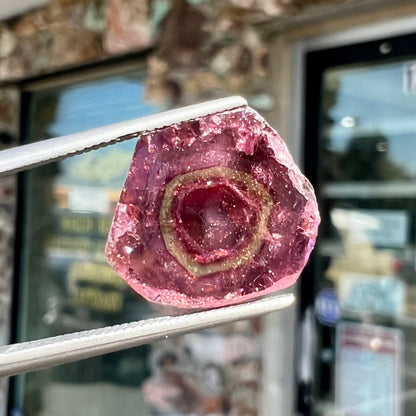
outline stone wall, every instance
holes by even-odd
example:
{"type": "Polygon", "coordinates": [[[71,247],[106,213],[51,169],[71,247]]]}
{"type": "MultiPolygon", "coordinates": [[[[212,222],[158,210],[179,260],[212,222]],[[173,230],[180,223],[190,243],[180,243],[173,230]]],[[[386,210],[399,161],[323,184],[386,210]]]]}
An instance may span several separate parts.
{"type": "Polygon", "coordinates": [[[50,73],[135,52],[151,49],[148,61],[149,74],[146,98],[151,101],[169,101],[173,104],[191,102],[198,98],[209,98],[228,93],[257,94],[264,90],[264,82],[268,75],[268,48],[261,29],[262,24],[285,15],[291,15],[318,0],[130,0],[53,0],[46,6],[0,24],[0,81],[13,81],[50,73]]]}

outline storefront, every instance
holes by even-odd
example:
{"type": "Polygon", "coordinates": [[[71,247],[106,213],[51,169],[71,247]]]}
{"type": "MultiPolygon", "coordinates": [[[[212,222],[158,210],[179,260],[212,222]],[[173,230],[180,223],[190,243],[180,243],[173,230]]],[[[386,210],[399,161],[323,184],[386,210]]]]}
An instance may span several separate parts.
{"type": "MultiPolygon", "coordinates": [[[[414,280],[414,193],[412,189],[415,148],[415,119],[414,90],[411,72],[415,65],[415,34],[398,36],[393,29],[389,31],[381,26],[377,29],[383,35],[358,44],[351,42],[335,47],[323,48],[325,40],[321,39],[309,45],[306,57],[305,167],[319,192],[321,211],[325,219],[321,228],[320,240],[310,270],[310,283],[302,287],[304,318],[308,320],[310,310],[314,310],[317,347],[315,357],[314,396],[317,400],[315,410],[321,414],[326,414],[334,409],[344,409],[345,414],[374,414],[405,415],[414,413],[415,402],[412,392],[414,380],[414,280]]],[[[401,20],[402,29],[407,20],[401,20]]]]}
{"type": "MultiPolygon", "coordinates": [[[[262,318],[197,333],[13,378],[9,386],[5,379],[0,402],[5,414],[45,415],[94,414],[99,415],[170,414],[411,416],[416,405],[415,307],[416,129],[415,85],[416,75],[416,21],[412,4],[370,1],[302,6],[297,12],[281,6],[238,7],[234,2],[217,14],[203,2],[190,2],[193,6],[162,11],[161,1],[142,8],[123,2],[66,2],[59,1],[6,24],[1,38],[12,52],[1,48],[0,75],[6,81],[0,90],[0,116],[2,147],[65,134],[146,115],[187,103],[240,92],[278,129],[315,187],[323,220],[315,253],[296,289],[298,306],[262,318]],[[178,18],[187,16],[193,24],[184,24],[184,38],[177,34],[178,18]],[[37,57],[26,50],[22,40],[36,42],[37,57]],[[204,39],[195,22],[206,27],[211,40],[204,39]],[[153,41],[152,25],[158,26],[158,41],[153,41]],[[70,42],[85,42],[81,48],[71,47],[70,42]],[[18,59],[28,55],[27,69],[18,59]],[[62,48],[73,52],[60,55],[62,48]]],[[[1,252],[0,287],[0,342],[29,340],[165,314],[137,296],[106,264],[103,247],[135,143],[126,142],[29,171],[19,177],[2,179],[0,193],[1,252]]]]}

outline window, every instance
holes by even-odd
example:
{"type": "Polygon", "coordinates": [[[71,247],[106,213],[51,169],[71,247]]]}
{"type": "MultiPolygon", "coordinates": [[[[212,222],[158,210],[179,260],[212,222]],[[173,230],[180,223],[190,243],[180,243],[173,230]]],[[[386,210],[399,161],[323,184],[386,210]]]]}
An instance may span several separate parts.
{"type": "MultiPolygon", "coordinates": [[[[26,172],[23,178],[23,231],[20,276],[20,298],[18,340],[24,341],[143,318],[151,313],[147,303],[132,292],[107,264],[104,253],[106,237],[136,142],[127,141],[119,144],[71,158],[26,172]]],[[[145,413],[147,408],[140,389],[136,389],[150,373],[149,346],[141,347],[25,375],[16,384],[15,406],[22,407],[27,415],[72,414],[103,415],[145,413]]],[[[26,141],[68,134],[107,124],[151,114],[156,109],[144,102],[144,72],[137,71],[30,92],[27,98],[26,141]]]]}

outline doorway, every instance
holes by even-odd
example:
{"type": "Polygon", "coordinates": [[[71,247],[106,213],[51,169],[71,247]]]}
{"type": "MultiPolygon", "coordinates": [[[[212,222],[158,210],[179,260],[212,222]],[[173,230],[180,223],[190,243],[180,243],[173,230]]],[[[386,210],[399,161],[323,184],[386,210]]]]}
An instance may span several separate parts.
{"type": "Polygon", "coordinates": [[[319,240],[311,263],[303,278],[301,290],[301,317],[312,313],[316,337],[316,350],[311,372],[315,375],[300,389],[299,410],[300,414],[367,416],[373,415],[394,416],[410,416],[416,413],[416,251],[415,247],[416,219],[416,34],[411,34],[344,46],[312,51],[306,54],[305,67],[306,80],[304,124],[304,167],[317,192],[322,218],[319,240]]]}

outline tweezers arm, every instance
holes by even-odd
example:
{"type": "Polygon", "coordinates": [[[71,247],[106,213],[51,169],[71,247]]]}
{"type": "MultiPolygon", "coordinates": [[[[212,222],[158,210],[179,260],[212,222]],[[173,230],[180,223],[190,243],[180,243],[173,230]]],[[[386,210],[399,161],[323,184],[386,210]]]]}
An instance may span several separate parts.
{"type": "Polygon", "coordinates": [[[0,177],[62,159],[122,141],[138,137],[142,132],[150,131],[199,117],[247,105],[247,101],[239,95],[206,102],[172,110],[153,115],[89,130],[82,132],[41,141],[1,151],[0,156],[0,177]]]}
{"type": "Polygon", "coordinates": [[[103,354],[137,346],[168,337],[258,316],[288,307],[294,302],[294,297],[291,293],[265,298],[243,304],[177,316],[168,316],[134,322],[98,329],[85,331],[49,338],[17,344],[8,345],[0,348],[0,376],[9,376],[54,366],[103,354]]]}

